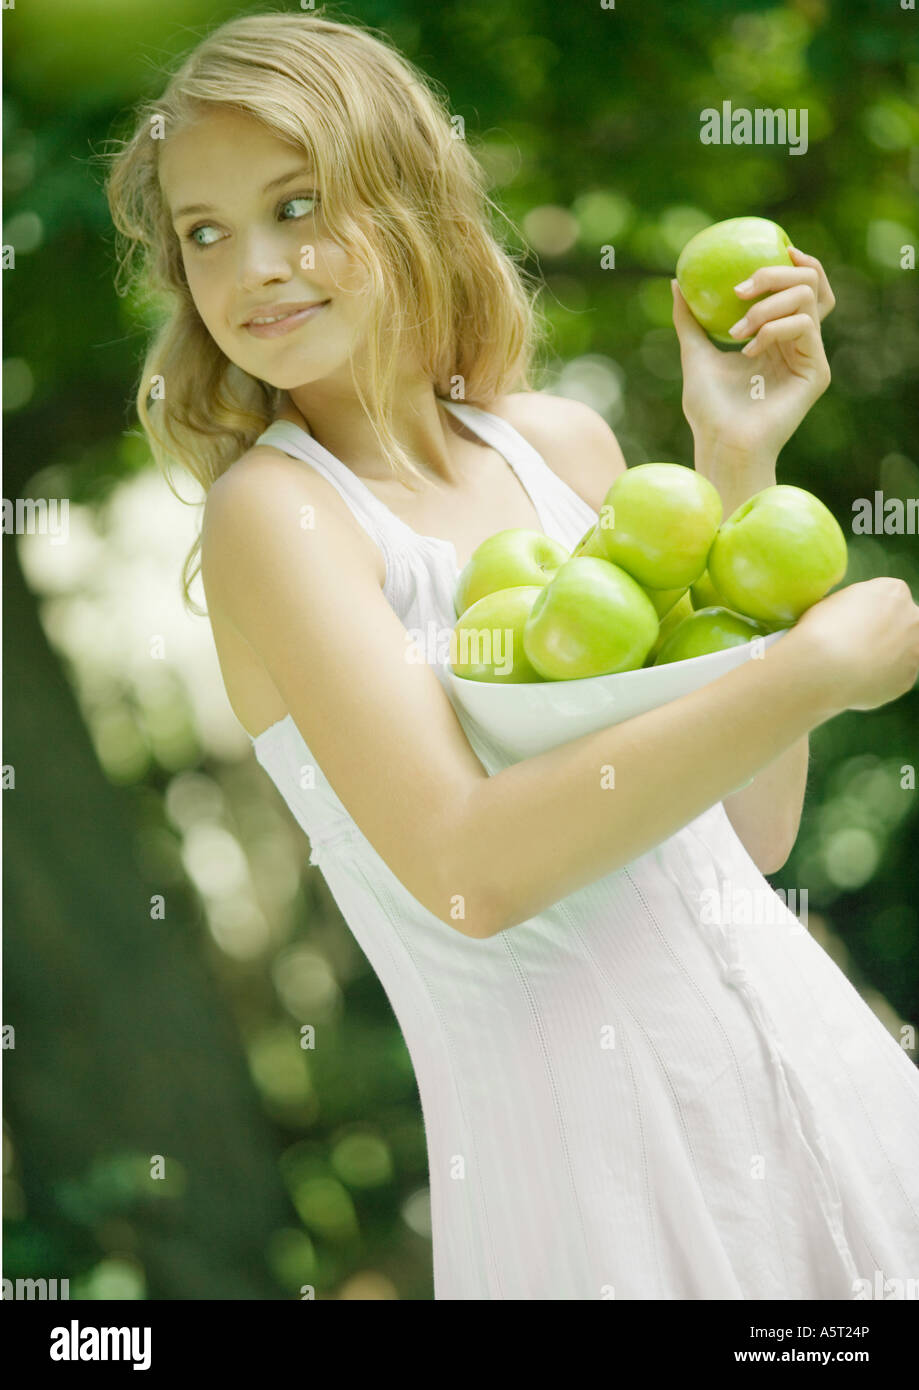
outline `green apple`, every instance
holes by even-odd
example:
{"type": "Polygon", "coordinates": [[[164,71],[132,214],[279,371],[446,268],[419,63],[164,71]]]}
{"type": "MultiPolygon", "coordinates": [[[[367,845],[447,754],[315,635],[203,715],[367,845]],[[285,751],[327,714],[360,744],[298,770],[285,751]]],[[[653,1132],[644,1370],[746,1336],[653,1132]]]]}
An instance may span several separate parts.
{"type": "Polygon", "coordinates": [[[671,634],[684,620],[692,615],[694,610],[689,591],[686,591],[660,622],[658,637],[655,641],[645,661],[645,666],[654,664],[657,655],[671,634]]]}
{"type": "Polygon", "coordinates": [[[692,607],[696,610],[710,606],[726,606],[711,581],[707,567],[700,577],[692,585],[690,589],[692,607]]]}
{"type": "Polygon", "coordinates": [[[570,559],[585,555],[597,558],[606,558],[605,549],[599,534],[598,524],[593,522],[572,552],[570,559]]]}
{"type": "Polygon", "coordinates": [[[509,528],[491,535],[477,547],[460,574],[454,597],[454,610],[458,617],[474,603],[489,593],[512,587],[545,584],[568,558],[568,548],[543,533],[525,528],[509,528]]]}
{"type": "Polygon", "coordinates": [[[639,584],[655,590],[684,590],[701,575],[723,514],[721,498],[713,484],[694,469],[676,463],[656,462],[629,467],[616,478],[605,498],[596,529],[597,542],[602,544],[606,559],[626,570],[639,584]]]}
{"type": "Polygon", "coordinates": [[[642,585],[654,605],[659,620],[663,620],[673,609],[684,596],[688,596],[689,592],[685,585],[674,589],[656,589],[642,585]]]}
{"type": "Polygon", "coordinates": [[[792,624],[845,576],[848,560],[845,536],[833,515],[821,501],[807,490],[791,485],[773,485],[750,497],[723,523],[712,546],[708,561],[709,575],[724,604],[732,610],[768,624],[792,624]]]}
{"type": "Polygon", "coordinates": [[[765,633],[765,629],[754,621],[720,606],[710,606],[691,612],[671,632],[658,651],[654,664],[661,665],[692,658],[744,644],[765,633]]]}
{"type": "MultiPolygon", "coordinates": [[[[657,589],[642,585],[654,605],[659,619],[664,617],[687,591],[685,585],[671,589],[657,589]]],[[[600,558],[607,558],[604,544],[599,533],[600,527],[596,522],[585,533],[572,553],[572,558],[584,555],[600,558]]]]}
{"type": "Polygon", "coordinates": [[[728,344],[743,343],[754,335],[735,339],[727,332],[763,294],[753,299],[740,299],[734,292],[734,286],[749,278],[760,266],[790,266],[794,264],[788,252],[791,241],[786,232],[776,223],[762,217],[746,216],[715,223],[696,234],[684,246],[676,265],[676,277],[681,291],[696,319],[716,342],[728,344]]]}
{"type": "Polygon", "coordinates": [[[451,639],[451,667],[455,674],[465,679],[510,684],[535,682],[543,679],[527,659],[523,638],[524,627],[536,599],[543,591],[544,585],[510,587],[487,594],[468,607],[456,622],[451,639]]]}
{"type": "Polygon", "coordinates": [[[651,600],[638,583],[620,567],[596,557],[582,556],[569,559],[537,596],[524,629],[524,650],[533,667],[547,680],[579,679],[640,668],[658,633],[658,619],[651,600]]]}

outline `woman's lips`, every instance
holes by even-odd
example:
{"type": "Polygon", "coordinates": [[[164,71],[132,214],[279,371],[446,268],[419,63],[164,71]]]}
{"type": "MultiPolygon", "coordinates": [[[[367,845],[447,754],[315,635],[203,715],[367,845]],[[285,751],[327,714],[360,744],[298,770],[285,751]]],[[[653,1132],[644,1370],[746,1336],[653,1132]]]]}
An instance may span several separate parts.
{"type": "Polygon", "coordinates": [[[245,325],[246,330],[254,336],[262,338],[270,338],[283,335],[294,331],[321,311],[331,301],[325,301],[320,303],[292,313],[272,323],[249,323],[245,325]]]}

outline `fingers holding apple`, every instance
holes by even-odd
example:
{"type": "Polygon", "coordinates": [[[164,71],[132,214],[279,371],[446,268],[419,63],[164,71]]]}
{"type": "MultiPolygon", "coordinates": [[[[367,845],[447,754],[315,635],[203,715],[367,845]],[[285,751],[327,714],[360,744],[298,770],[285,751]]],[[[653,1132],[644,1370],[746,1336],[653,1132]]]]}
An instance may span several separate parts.
{"type": "Polygon", "coordinates": [[[750,356],[757,343],[758,332],[769,322],[788,319],[793,316],[798,317],[809,316],[819,336],[819,323],[816,298],[810,285],[799,284],[770,293],[756,302],[738,322],[731,327],[730,335],[739,341],[746,338],[745,352],[750,356]]]}
{"type": "Polygon", "coordinates": [[[790,374],[805,386],[811,404],[829,385],[831,375],[819,326],[809,314],[800,313],[765,322],[754,338],[746,343],[742,350],[746,357],[755,358],[772,348],[778,348],[782,359],[790,374]]]}
{"type": "Polygon", "coordinates": [[[676,264],[676,277],[679,288],[694,317],[716,343],[729,344],[742,340],[742,335],[731,337],[730,328],[742,318],[750,306],[739,298],[736,287],[741,286],[765,266],[795,268],[789,249],[792,240],[778,224],[762,217],[739,217],[715,223],[699,232],[686,243],[676,264]]]}
{"type": "MultiPolygon", "coordinates": [[[[734,291],[738,298],[751,303],[762,295],[770,295],[793,288],[804,287],[812,292],[814,305],[819,315],[819,301],[820,279],[816,268],[794,264],[789,266],[781,265],[762,266],[747,279],[734,287],[734,291]]],[[[794,248],[789,247],[789,256],[794,255],[794,248]]]]}
{"type": "Polygon", "coordinates": [[[805,268],[813,271],[816,277],[815,291],[817,302],[819,319],[821,320],[835,308],[836,300],[825,270],[820,260],[791,245],[788,249],[796,267],[805,268]]]}

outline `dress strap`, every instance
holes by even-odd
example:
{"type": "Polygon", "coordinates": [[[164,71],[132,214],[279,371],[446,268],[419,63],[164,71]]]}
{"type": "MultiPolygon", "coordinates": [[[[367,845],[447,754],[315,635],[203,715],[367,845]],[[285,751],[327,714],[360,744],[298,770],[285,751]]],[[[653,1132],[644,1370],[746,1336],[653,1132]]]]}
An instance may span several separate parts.
{"type": "Polygon", "coordinates": [[[276,420],[256,439],[255,444],[268,444],[311,465],[335,487],[353,514],[383,554],[387,576],[384,592],[392,602],[400,552],[399,536],[394,534],[402,524],[390,509],[376,497],[356,475],[310,434],[291,421],[276,420]]]}
{"type": "MultiPolygon", "coordinates": [[[[573,544],[596,519],[597,514],[546,462],[534,447],[508,421],[478,407],[440,397],[440,403],[464,425],[504,458],[531,499],[544,533],[565,544],[573,544]]],[[[357,475],[300,426],[288,420],[276,420],[259,437],[255,443],[272,445],[312,465],[338,490],[353,513],[384,555],[388,580],[384,589],[391,602],[400,562],[413,546],[435,544],[434,537],[420,536],[376,496],[357,475]]],[[[443,548],[448,543],[436,541],[443,548]]]]}
{"type": "Polygon", "coordinates": [[[442,404],[464,424],[505,458],[530,496],[546,534],[561,540],[573,531],[579,536],[597,519],[597,513],[548,465],[543,457],[517,429],[502,417],[468,404],[441,398],[442,404]]]}
{"type": "Polygon", "coordinates": [[[354,473],[311,435],[291,421],[279,420],[271,423],[255,443],[273,445],[312,464],[336,486],[371,533],[379,529],[385,529],[392,516],[391,512],[354,473]]]}

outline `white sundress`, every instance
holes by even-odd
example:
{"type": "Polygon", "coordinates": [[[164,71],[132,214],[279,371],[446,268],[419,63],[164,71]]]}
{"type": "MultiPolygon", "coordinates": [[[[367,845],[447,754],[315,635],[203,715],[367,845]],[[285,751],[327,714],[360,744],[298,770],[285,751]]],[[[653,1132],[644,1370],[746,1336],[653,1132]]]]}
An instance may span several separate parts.
{"type": "MultiPolygon", "coordinates": [[[[572,893],[538,915],[482,941],[466,938],[421,905],[400,882],[348,814],[288,714],[252,740],[255,755],[311,842],[311,856],[388,996],[412,1059],[422,1107],[429,1167],[435,1299],[849,1299],[890,1296],[888,1280],[919,1280],[919,1071],[823,948],[770,888],[739,840],[720,802],[633,862],[572,893]],[[769,894],[775,908],[768,925],[742,925],[711,907],[726,886],[769,894]]],[[[385,597],[407,629],[438,632],[453,627],[457,558],[452,542],[416,534],[310,434],[290,422],[277,421],[259,437],[315,469],[334,485],[386,557],[385,597]]],[[[598,516],[507,421],[473,406],[444,400],[444,406],[507,461],[528,493],[546,533],[571,549],[598,516]]],[[[490,776],[510,761],[455,703],[444,657],[437,671],[471,745],[490,776]]]]}

